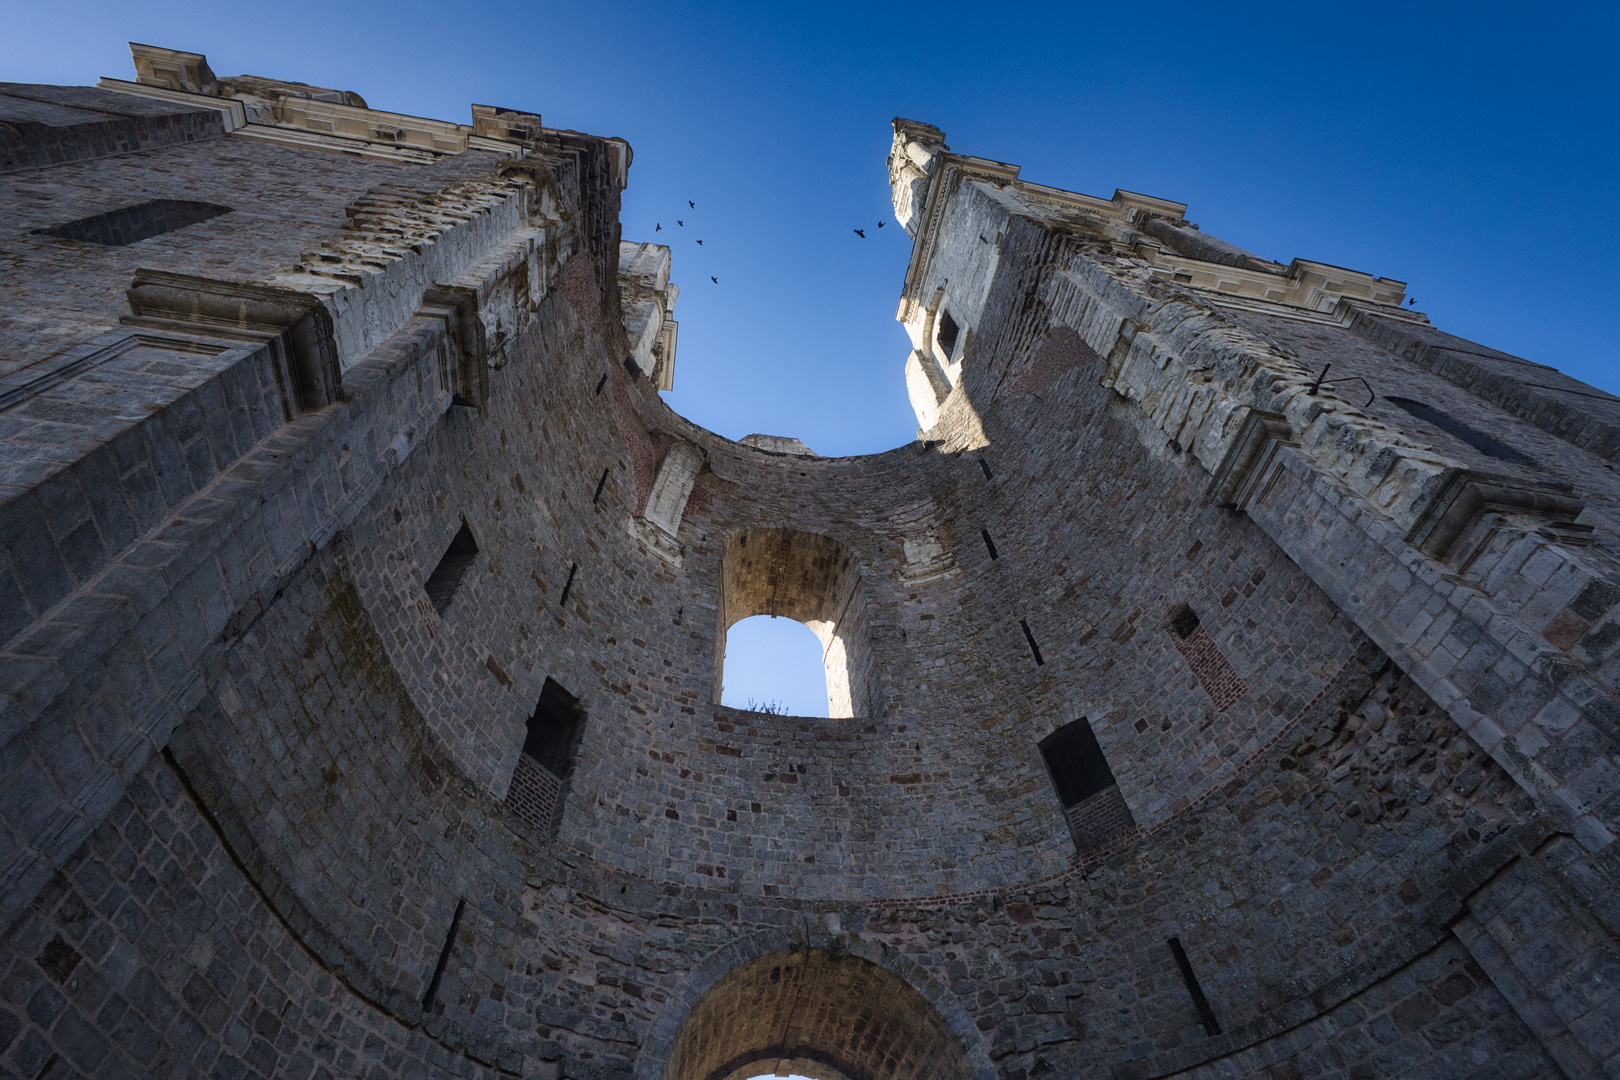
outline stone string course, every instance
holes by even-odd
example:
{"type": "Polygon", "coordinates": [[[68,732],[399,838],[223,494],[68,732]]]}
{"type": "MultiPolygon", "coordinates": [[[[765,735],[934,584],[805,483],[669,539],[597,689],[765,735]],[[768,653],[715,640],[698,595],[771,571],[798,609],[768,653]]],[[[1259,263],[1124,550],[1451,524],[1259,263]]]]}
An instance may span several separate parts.
{"type": "Polygon", "coordinates": [[[789,1067],[811,1077],[942,1079],[1620,1077],[1619,766],[1620,522],[1605,433],[1618,403],[1548,370],[1452,337],[1340,285],[1310,308],[1185,285],[1166,273],[1139,215],[1179,220],[1175,203],[1061,193],[947,149],[934,129],[899,120],[892,172],[917,247],[901,308],[922,365],[935,301],[961,326],[962,349],[912,390],[932,422],[915,443],[863,458],[822,458],[732,442],[687,422],[624,366],[615,223],[630,156],[622,143],[555,129],[412,159],[309,130],[224,131],[217,95],[9,87],[0,104],[38,118],[26,165],[0,175],[10,309],[0,342],[0,1072],[6,1075],[719,1080],[789,1067]],[[828,556],[791,574],[794,611],[831,612],[859,689],[843,718],[775,716],[715,704],[728,605],[760,592],[734,541],[767,530],[828,556]],[[310,326],[131,325],[125,293],[137,268],[204,277],[247,296],[275,287],[322,304],[341,395],[301,412],[284,381],[310,326]],[[1516,504],[1482,510],[1466,565],[1424,555],[1407,538],[1456,476],[1569,484],[1589,533],[1516,504]],[[232,206],[230,213],[122,248],[57,240],[32,231],[160,197],[232,206]],[[1040,756],[1041,739],[1085,716],[1117,780],[1072,832],[1040,756]],[[586,717],[564,797],[521,750],[547,678],[578,698],[586,717]],[[1509,466],[1399,408],[1309,389],[1327,362],[1502,440],[1534,464],[1509,466]],[[664,462],[700,459],[683,507],[657,506],[680,559],[636,531],[664,462]],[[479,550],[441,614],[423,584],[464,522],[479,550]],[[141,109],[165,118],[115,154],[54,150],[141,109]],[[1179,939],[1222,1030],[1207,1034],[1166,941],[1179,939]],[[1184,606],[1201,622],[1185,642],[1168,628],[1184,606]]]}

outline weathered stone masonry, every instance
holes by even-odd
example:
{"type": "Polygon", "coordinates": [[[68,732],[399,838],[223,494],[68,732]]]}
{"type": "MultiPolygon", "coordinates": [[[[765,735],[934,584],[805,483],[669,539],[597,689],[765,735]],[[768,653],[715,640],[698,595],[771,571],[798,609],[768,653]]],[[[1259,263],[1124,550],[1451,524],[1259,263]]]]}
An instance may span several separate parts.
{"type": "Polygon", "coordinates": [[[717,438],[667,409],[677,340],[668,250],[620,241],[616,215],[632,157],[625,143],[544,127],[538,114],[475,105],[469,126],[377,111],[352,92],[212,72],[201,55],[134,45],[137,79],[87,88],[0,86],[0,244],[12,303],[0,321],[0,924],[0,1071],[12,1076],[494,1076],[730,1080],[791,1069],[822,1080],[970,1077],[1588,1077],[1620,1075],[1617,824],[1617,399],[1542,367],[1445,334],[1404,308],[1403,284],[1305,260],[1276,265],[1196,230],[1180,203],[1123,192],[1102,200],[1022,181],[1015,167],[953,154],[936,128],[897,120],[890,169],[897,218],[915,239],[900,306],[918,441],[880,455],[825,459],[784,437],[717,438]],[[762,611],[805,620],[826,645],[832,719],[774,716],[717,705],[726,630],[762,611]],[[1041,744],[1084,719],[1086,784],[1055,786],[1041,744]]]}

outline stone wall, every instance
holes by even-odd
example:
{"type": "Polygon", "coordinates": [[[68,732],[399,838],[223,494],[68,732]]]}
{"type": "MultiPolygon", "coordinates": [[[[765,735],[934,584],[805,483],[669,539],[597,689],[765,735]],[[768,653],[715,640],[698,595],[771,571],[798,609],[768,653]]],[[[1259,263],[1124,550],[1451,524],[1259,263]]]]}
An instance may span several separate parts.
{"type": "Polygon", "coordinates": [[[1231,309],[1152,275],[1123,213],[992,171],[927,188],[936,144],[905,175],[922,218],[907,300],[939,300],[962,328],[934,425],[915,443],[870,457],[826,459],[729,442],[682,420],[627,366],[617,290],[617,150],[608,141],[551,130],[523,145],[408,162],[230,136],[4,178],[61,192],[52,223],[94,211],[91,188],[230,202],[275,186],[269,201],[105,255],[15,238],[23,322],[59,320],[5,376],[30,395],[5,413],[8,622],[4,650],[6,973],[0,983],[0,1058],[17,1074],[428,1075],[721,1080],[784,1063],[826,1076],[1035,1077],[1593,1075],[1613,1066],[1615,920],[1607,756],[1613,498],[1601,456],[1559,441],[1551,411],[1518,421],[1459,381],[1454,340],[1402,364],[1377,326],[1286,310],[1231,309]],[[231,338],[219,322],[163,327],[168,353],[130,344],[124,288],[135,269],[216,276],[245,297],[300,285],[327,316],[338,396],[306,408],[284,386],[305,324],[231,338]],[[775,604],[843,650],[849,716],[779,717],[716,705],[725,628],[775,604]],[[1457,566],[1405,539],[1457,477],[1477,484],[1495,459],[1410,411],[1309,387],[1325,362],[1503,440],[1546,471],[1518,463],[1490,483],[1548,496],[1483,512],[1478,552],[1457,566]],[[546,680],[578,698],[585,720],[559,816],[541,824],[511,785],[546,680]],[[1084,716],[1113,771],[1103,839],[1078,849],[1038,744],[1084,716]],[[670,453],[699,470],[682,507],[658,506],[659,536],[637,527],[670,453]],[[464,526],[478,549],[445,604],[429,600],[427,579],[464,526]],[[111,388],[127,394],[92,426],[39,411],[111,388]],[[1574,491],[1590,508],[1577,523],[1533,518],[1574,491]]]}

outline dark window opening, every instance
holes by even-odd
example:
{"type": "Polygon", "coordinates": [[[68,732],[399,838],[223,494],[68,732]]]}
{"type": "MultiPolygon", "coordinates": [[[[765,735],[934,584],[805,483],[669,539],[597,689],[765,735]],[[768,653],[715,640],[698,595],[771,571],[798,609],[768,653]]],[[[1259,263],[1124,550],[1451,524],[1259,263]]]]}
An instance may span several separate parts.
{"type": "Polygon", "coordinates": [[[538,703],[528,722],[523,752],[559,779],[566,780],[572,769],[574,757],[583,728],[585,714],[579,701],[552,679],[547,678],[538,703]]]}
{"type": "Polygon", "coordinates": [[[981,534],[987,549],[989,556],[993,561],[998,559],[998,554],[997,549],[987,529],[982,529],[981,534]]]}
{"type": "Polygon", "coordinates": [[[464,521],[439,562],[425,583],[424,588],[436,612],[442,616],[449,606],[466,573],[478,553],[478,547],[469,526],[464,521]]]}
{"type": "Polygon", "coordinates": [[[545,834],[553,833],[559,821],[585,720],[585,713],[579,701],[549,677],[527,726],[525,740],[506,795],[505,804],[515,816],[545,834]]]}
{"type": "Polygon", "coordinates": [[[1200,625],[1200,621],[1196,613],[1188,605],[1182,605],[1172,613],[1170,620],[1170,627],[1173,633],[1180,639],[1185,641],[1197,631],[1200,625]]]}
{"type": "Polygon", "coordinates": [[[600,395],[608,379],[608,373],[604,372],[595,388],[595,394],[600,395]]]}
{"type": "Polygon", "coordinates": [[[992,472],[987,460],[982,457],[977,461],[987,481],[992,480],[992,472]]]}
{"type": "Polygon", "coordinates": [[[942,354],[948,360],[953,356],[959,334],[959,327],[947,311],[940,309],[937,336],[937,341],[942,354]]]}
{"type": "Polygon", "coordinates": [[[50,228],[35,230],[37,234],[107,246],[126,246],[166,233],[206,221],[232,211],[229,207],[193,201],[159,199],[72,221],[50,228]]]}
{"type": "Polygon", "coordinates": [[[1489,457],[1522,465],[1534,465],[1532,459],[1491,437],[1470,427],[1427,405],[1413,400],[1387,395],[1385,400],[1390,401],[1411,415],[1451,435],[1489,457]]]}
{"type": "Polygon", "coordinates": [[[1082,718],[1059,729],[1038,744],[1064,809],[1071,808],[1093,795],[1115,785],[1116,782],[1087,719],[1082,718]]]}
{"type": "Polygon", "coordinates": [[[637,364],[632,356],[627,355],[624,359],[623,364],[633,383],[638,382],[642,375],[642,370],[637,364]]]}

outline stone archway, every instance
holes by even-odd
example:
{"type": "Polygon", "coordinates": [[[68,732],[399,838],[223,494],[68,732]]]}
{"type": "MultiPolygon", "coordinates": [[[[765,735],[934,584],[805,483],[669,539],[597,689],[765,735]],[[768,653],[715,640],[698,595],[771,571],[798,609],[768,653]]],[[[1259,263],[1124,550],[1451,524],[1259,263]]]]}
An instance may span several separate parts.
{"type": "Polygon", "coordinates": [[[737,532],[728,538],[723,559],[715,675],[715,700],[718,704],[724,680],[725,637],[731,626],[745,618],[762,614],[793,619],[809,627],[822,642],[830,717],[874,716],[880,712],[875,659],[870,648],[867,604],[859,561],[847,546],[828,536],[787,528],[761,528],[737,532]]]}
{"type": "Polygon", "coordinates": [[[682,1021],[662,1073],[662,1080],[744,1080],[762,1074],[799,1074],[817,1080],[971,1080],[984,1072],[961,1037],[927,998],[904,979],[865,956],[825,947],[796,946],[762,955],[738,965],[707,990],[682,1021]]]}

